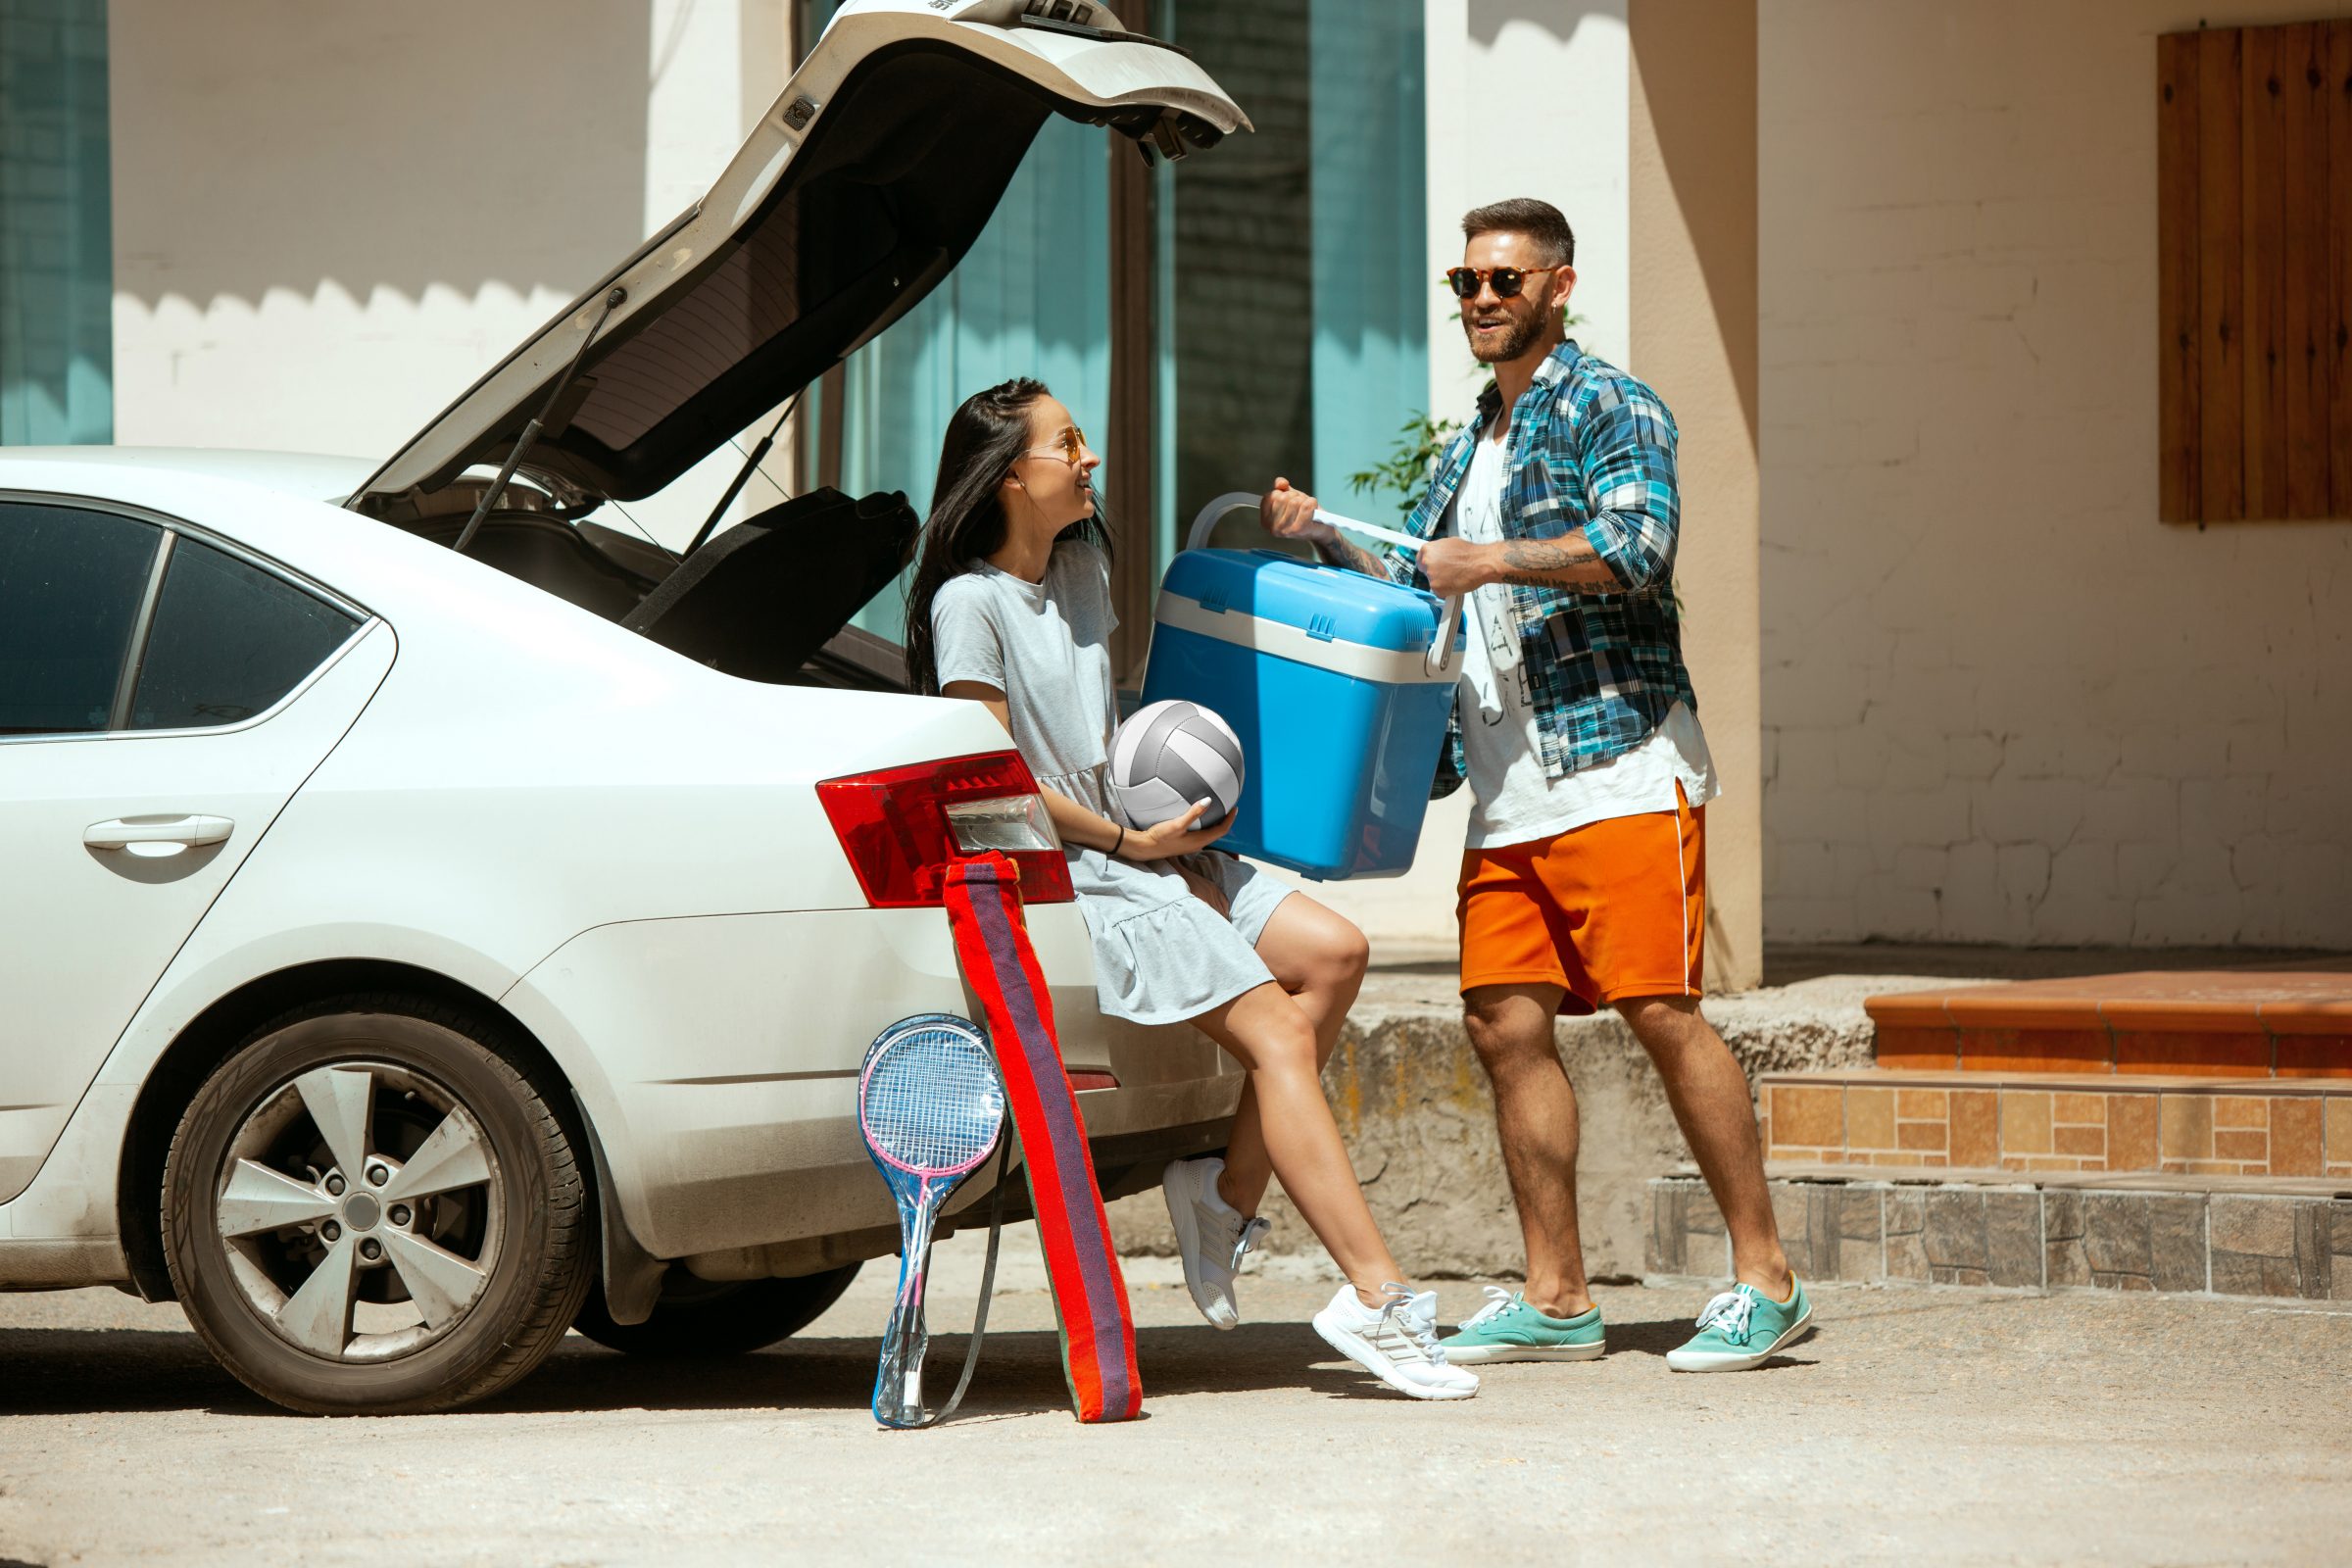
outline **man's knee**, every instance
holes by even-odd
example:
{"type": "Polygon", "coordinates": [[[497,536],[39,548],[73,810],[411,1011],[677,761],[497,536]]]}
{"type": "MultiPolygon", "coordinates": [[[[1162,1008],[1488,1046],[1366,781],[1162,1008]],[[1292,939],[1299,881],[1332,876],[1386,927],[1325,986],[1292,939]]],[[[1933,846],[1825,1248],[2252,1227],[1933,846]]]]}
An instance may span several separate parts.
{"type": "Polygon", "coordinates": [[[1522,988],[1499,987],[1475,990],[1464,996],[1464,1024],[1473,1048],[1490,1074],[1556,1054],[1552,1027],[1557,1008],[1522,988]]]}
{"type": "Polygon", "coordinates": [[[1729,1048],[1700,1011],[1696,997],[1671,996],[1624,999],[1612,1004],[1656,1064],[1668,1072],[1694,1058],[1719,1054],[1729,1058],[1729,1048]]]}

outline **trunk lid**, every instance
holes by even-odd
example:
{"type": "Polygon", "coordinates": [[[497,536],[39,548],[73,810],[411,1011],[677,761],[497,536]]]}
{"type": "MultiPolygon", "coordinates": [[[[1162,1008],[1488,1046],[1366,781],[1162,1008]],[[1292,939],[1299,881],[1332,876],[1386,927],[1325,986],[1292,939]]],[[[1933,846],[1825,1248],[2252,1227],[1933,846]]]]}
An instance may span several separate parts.
{"type": "Polygon", "coordinates": [[[395,453],[346,503],[376,515],[443,489],[472,465],[500,465],[576,356],[582,364],[525,459],[528,472],[590,498],[627,501],[649,496],[898,319],[946,276],[977,237],[1048,115],[1106,124],[1166,157],[1208,146],[1249,121],[1215,82],[1181,50],[1125,33],[1104,6],[1085,0],[850,0],[703,200],[627,257],[395,453]],[[627,296],[596,329],[613,288],[627,296]]]}

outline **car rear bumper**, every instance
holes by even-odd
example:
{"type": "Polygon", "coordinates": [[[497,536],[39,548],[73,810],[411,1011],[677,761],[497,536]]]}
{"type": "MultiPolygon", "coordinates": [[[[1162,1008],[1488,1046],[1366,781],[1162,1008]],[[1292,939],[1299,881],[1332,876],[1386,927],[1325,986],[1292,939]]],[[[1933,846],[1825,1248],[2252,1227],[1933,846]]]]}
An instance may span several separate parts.
{"type": "MultiPolygon", "coordinates": [[[[757,1247],[690,1254],[683,1262],[695,1276],[712,1281],[800,1276],[857,1261],[898,1253],[902,1242],[896,1218],[885,1224],[757,1247]]],[[[1156,1188],[1168,1160],[1221,1152],[1233,1119],[1228,1113],[1207,1121],[1090,1138],[1090,1147],[1104,1202],[1156,1188]]],[[[993,1159],[956,1194],[950,1213],[939,1225],[937,1236],[988,1226],[997,1166],[993,1159]]],[[[1003,1204],[1002,1223],[1018,1223],[1035,1217],[1026,1174],[1016,1152],[1003,1204]]],[[[1080,1101],[1092,1123],[1099,1091],[1080,1101]]]]}
{"type": "MultiPolygon", "coordinates": [[[[627,1232],[656,1258],[738,1254],[773,1260],[792,1243],[820,1257],[837,1245],[864,1247],[857,1257],[897,1250],[896,1212],[856,1129],[856,1082],[867,1044],[887,1025],[910,1014],[936,1010],[978,1016],[958,972],[944,911],[857,909],[629,922],[585,931],[535,967],[502,1001],[557,1054],[595,1123],[627,1232]],[[878,1230],[888,1245],[848,1241],[878,1230]]],[[[1026,910],[1030,935],[1051,993],[1065,1062],[1074,1073],[1109,1073],[1118,1087],[1086,1090],[1078,1098],[1104,1183],[1114,1185],[1173,1157],[1221,1146],[1242,1079],[1214,1045],[1187,1026],[1147,1028],[1104,1016],[1096,1004],[1090,942],[1075,905],[1039,905],[1026,910]]],[[[981,1176],[956,1195],[949,1223],[964,1222],[989,1189],[981,1176]]]]}

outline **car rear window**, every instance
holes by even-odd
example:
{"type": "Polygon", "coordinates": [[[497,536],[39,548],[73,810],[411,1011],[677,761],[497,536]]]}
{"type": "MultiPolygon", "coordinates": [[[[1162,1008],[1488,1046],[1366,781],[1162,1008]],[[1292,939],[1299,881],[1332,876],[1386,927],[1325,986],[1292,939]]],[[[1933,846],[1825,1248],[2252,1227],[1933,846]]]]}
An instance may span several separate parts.
{"type": "Polygon", "coordinates": [[[0,734],[65,734],[106,730],[131,634],[136,624],[162,531],[155,525],[111,514],[62,507],[0,503],[0,734]]]}
{"type": "Polygon", "coordinates": [[[287,694],[348,638],[359,622],[351,614],[270,573],[184,535],[175,544],[141,663],[129,728],[145,730],[192,728],[235,723],[268,710],[287,694]]]}

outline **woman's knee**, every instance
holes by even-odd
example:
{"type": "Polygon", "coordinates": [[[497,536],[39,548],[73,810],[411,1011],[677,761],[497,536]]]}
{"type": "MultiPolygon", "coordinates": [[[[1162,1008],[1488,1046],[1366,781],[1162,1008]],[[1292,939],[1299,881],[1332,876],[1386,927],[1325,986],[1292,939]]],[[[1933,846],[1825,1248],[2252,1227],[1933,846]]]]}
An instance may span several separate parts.
{"type": "Polygon", "coordinates": [[[1275,940],[1264,945],[1275,950],[1265,955],[1290,988],[1327,990],[1360,985],[1369,961],[1369,941],[1352,921],[1303,896],[1293,896],[1277,912],[1268,934],[1275,940]]]}
{"type": "Polygon", "coordinates": [[[1366,973],[1370,955],[1369,942],[1363,932],[1351,921],[1334,914],[1335,929],[1331,934],[1326,955],[1338,975],[1350,982],[1360,982],[1366,973]]]}
{"type": "Polygon", "coordinates": [[[1314,1029],[1306,1016],[1294,1005],[1285,1013],[1272,1014],[1256,1022],[1246,1041],[1251,1059],[1248,1065],[1259,1072],[1319,1074],[1318,1043],[1314,1029]]]}

